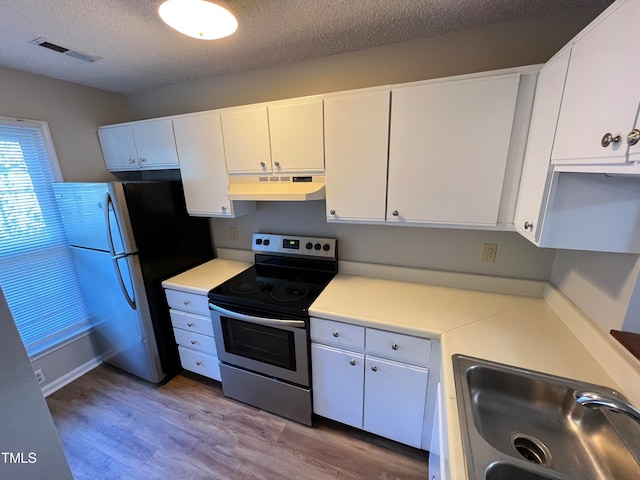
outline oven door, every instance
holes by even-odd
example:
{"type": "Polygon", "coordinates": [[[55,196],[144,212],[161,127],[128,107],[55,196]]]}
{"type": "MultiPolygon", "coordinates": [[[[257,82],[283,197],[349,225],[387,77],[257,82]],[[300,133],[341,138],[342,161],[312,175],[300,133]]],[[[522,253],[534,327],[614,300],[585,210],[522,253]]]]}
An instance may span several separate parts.
{"type": "Polygon", "coordinates": [[[307,325],[304,319],[286,319],[268,318],[237,312],[209,302],[218,357],[220,361],[258,373],[306,387],[310,387],[309,374],[309,355],[307,325]]]}

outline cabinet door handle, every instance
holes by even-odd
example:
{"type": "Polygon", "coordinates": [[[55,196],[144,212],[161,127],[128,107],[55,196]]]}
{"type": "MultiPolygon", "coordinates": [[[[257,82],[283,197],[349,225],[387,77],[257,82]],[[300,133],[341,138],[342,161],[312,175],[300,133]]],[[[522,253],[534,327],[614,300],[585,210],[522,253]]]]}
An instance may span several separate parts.
{"type": "Polygon", "coordinates": [[[189,305],[191,302],[188,300],[184,300],[183,303],[185,305],[189,305]]]}
{"type": "Polygon", "coordinates": [[[278,168],[280,167],[280,163],[281,162],[277,161],[275,163],[274,161],[274,166],[278,168]]]}
{"type": "Polygon", "coordinates": [[[130,158],[129,161],[130,164],[135,164],[136,162],[137,161],[133,158],[130,158]]]}
{"type": "Polygon", "coordinates": [[[146,163],[147,161],[147,159],[143,157],[139,159],[139,162],[142,163],[146,163]]]}
{"type": "Polygon", "coordinates": [[[335,338],[339,337],[339,333],[338,331],[334,331],[332,334],[335,338]]]}
{"type": "Polygon", "coordinates": [[[627,143],[629,146],[633,146],[637,144],[640,140],[640,130],[636,129],[634,129],[628,134],[627,139],[627,143]]]}
{"type": "Polygon", "coordinates": [[[533,228],[533,224],[529,222],[525,222],[524,225],[524,229],[527,230],[532,230],[533,228]]]}
{"type": "Polygon", "coordinates": [[[262,162],[261,160],[260,165],[262,168],[265,168],[266,166],[265,162],[262,162]]]}
{"type": "Polygon", "coordinates": [[[392,349],[394,350],[398,350],[399,348],[398,344],[397,343],[393,343],[391,346],[392,349]]]}
{"type": "Polygon", "coordinates": [[[378,368],[376,365],[372,365],[371,368],[372,371],[375,372],[379,369],[378,368]]]}
{"type": "Polygon", "coordinates": [[[332,209],[328,212],[332,215],[335,215],[336,211],[333,209],[332,209]]]}
{"type": "Polygon", "coordinates": [[[617,144],[621,139],[620,135],[613,136],[610,132],[606,132],[603,136],[601,140],[601,145],[604,149],[605,148],[612,144],[617,144]]]}
{"type": "Polygon", "coordinates": [[[201,364],[202,366],[202,362],[200,361],[196,361],[196,365],[200,366],[201,364]]]}
{"type": "Polygon", "coordinates": [[[190,322],[186,325],[189,327],[193,327],[194,325],[194,323],[192,322],[190,322]]]}
{"type": "Polygon", "coordinates": [[[197,341],[193,340],[191,340],[191,344],[194,345],[198,344],[197,343],[197,341]]]}
{"type": "Polygon", "coordinates": [[[223,205],[222,207],[221,205],[221,211],[224,212],[227,210],[227,207],[223,205]]]}
{"type": "Polygon", "coordinates": [[[392,215],[397,217],[398,215],[399,217],[399,213],[398,210],[393,210],[392,215]]]}
{"type": "Polygon", "coordinates": [[[351,359],[349,363],[350,363],[350,365],[354,366],[356,365],[356,361],[355,359],[351,359]]]}

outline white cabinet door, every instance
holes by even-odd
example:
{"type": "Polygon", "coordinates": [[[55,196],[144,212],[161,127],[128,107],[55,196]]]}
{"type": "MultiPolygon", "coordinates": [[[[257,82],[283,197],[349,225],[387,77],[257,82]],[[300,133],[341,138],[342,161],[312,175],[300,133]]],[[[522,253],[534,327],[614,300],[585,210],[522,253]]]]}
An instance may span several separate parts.
{"type": "Polygon", "coordinates": [[[419,448],[421,443],[428,375],[428,369],[393,362],[370,356],[366,356],[365,369],[364,419],[364,430],[419,448]]]}
{"type": "Polygon", "coordinates": [[[227,196],[228,190],[228,184],[221,127],[220,114],[216,112],[203,115],[197,115],[173,119],[176,142],[180,163],[181,175],[187,208],[190,214],[227,217],[233,216],[233,210],[232,205],[227,196]]]}
{"type": "Polygon", "coordinates": [[[317,414],[357,428],[362,428],[363,410],[364,360],[364,355],[341,350],[326,346],[312,343],[311,348],[313,375],[313,410],[317,414]]]}
{"type": "Polygon", "coordinates": [[[538,243],[543,217],[543,203],[548,193],[552,173],[551,169],[550,160],[566,76],[571,51],[568,49],[546,64],[539,74],[520,186],[514,223],[518,232],[533,242],[538,243]]]}
{"type": "Polygon", "coordinates": [[[493,226],[497,224],[520,78],[520,74],[516,73],[479,78],[394,87],[392,93],[387,212],[387,221],[394,223],[429,223],[486,226],[493,226]]]}
{"type": "Polygon", "coordinates": [[[268,106],[269,129],[271,146],[271,156],[274,173],[290,173],[294,172],[319,173],[324,172],[323,119],[323,110],[322,97],[312,97],[294,101],[268,106]]]}
{"type": "Polygon", "coordinates": [[[269,130],[267,108],[264,104],[256,106],[246,107],[224,111],[221,115],[222,127],[227,168],[230,174],[252,174],[271,173],[272,169],[271,160],[269,130]]]}
{"type": "Polygon", "coordinates": [[[387,164],[389,129],[390,87],[383,87],[325,96],[324,105],[325,153],[326,173],[326,204],[328,221],[343,221],[372,223],[385,221],[387,178],[387,164]]]}
{"type": "Polygon", "coordinates": [[[178,168],[179,166],[173,130],[172,120],[168,119],[136,123],[132,123],[133,134],[138,155],[138,161],[141,168],[155,169],[162,168],[178,168]]]}
{"type": "Polygon", "coordinates": [[[634,127],[640,101],[640,64],[637,60],[637,39],[640,22],[640,1],[630,0],[625,2],[616,2],[591,29],[573,45],[569,68],[552,156],[553,163],[625,163],[628,148],[625,138],[634,127]],[[620,137],[620,141],[603,147],[600,142],[606,133],[620,137]]]}
{"type": "Polygon", "coordinates": [[[111,171],[134,170],[139,170],[137,150],[133,135],[133,131],[131,125],[126,125],[115,127],[105,127],[98,129],[98,134],[106,167],[111,171]]]}

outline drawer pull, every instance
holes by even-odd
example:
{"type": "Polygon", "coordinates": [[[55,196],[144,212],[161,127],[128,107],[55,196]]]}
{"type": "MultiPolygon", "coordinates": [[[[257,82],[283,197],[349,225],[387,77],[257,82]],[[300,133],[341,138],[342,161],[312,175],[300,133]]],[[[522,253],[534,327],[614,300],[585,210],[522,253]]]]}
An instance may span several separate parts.
{"type": "Polygon", "coordinates": [[[202,366],[202,362],[200,361],[196,361],[196,365],[200,366],[201,364],[202,366]]]}
{"type": "Polygon", "coordinates": [[[187,325],[189,327],[193,327],[194,325],[194,323],[192,322],[188,322],[187,325]]]}
{"type": "Polygon", "coordinates": [[[337,331],[335,331],[332,333],[333,337],[338,338],[339,336],[339,332],[337,331]]]}
{"type": "Polygon", "coordinates": [[[188,300],[184,300],[183,303],[185,305],[189,305],[192,303],[188,300]]]}
{"type": "Polygon", "coordinates": [[[371,368],[372,371],[375,372],[379,369],[378,368],[376,365],[372,365],[371,368]]]}
{"type": "Polygon", "coordinates": [[[191,340],[191,344],[194,345],[198,344],[197,343],[197,341],[193,340],[191,340]]]}
{"type": "Polygon", "coordinates": [[[393,343],[391,347],[394,350],[398,350],[399,347],[397,343],[393,343]]]}
{"type": "Polygon", "coordinates": [[[356,365],[356,361],[355,359],[351,359],[349,363],[350,363],[350,365],[354,366],[356,365]]]}

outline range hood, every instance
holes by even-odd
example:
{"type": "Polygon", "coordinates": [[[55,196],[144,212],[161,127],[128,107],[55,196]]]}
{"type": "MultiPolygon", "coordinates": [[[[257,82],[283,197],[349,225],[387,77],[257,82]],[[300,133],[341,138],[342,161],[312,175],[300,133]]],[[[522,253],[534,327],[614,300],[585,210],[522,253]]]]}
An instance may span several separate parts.
{"type": "Polygon", "coordinates": [[[228,200],[265,201],[305,201],[325,199],[325,176],[279,176],[268,176],[229,177],[228,200]]]}

